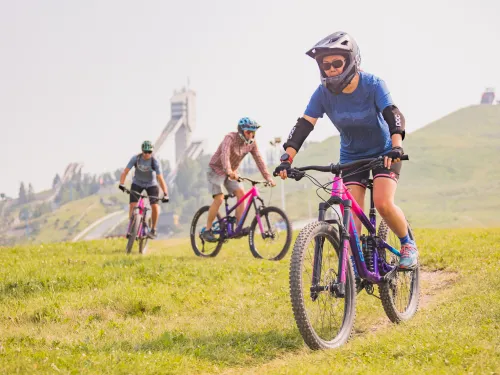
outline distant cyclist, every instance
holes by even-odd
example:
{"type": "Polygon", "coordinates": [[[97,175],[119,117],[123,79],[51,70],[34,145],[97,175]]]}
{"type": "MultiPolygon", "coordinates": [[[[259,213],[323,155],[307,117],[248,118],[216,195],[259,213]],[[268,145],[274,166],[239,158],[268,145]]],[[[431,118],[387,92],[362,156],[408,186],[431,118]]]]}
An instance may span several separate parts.
{"type": "MultiPolygon", "coordinates": [[[[272,187],[276,185],[267,169],[267,168],[255,141],[255,134],[260,125],[255,121],[247,117],[244,117],[239,120],[237,127],[237,132],[228,133],[212,157],[209,163],[209,169],[207,173],[207,177],[209,184],[209,190],[212,195],[213,200],[208,213],[208,218],[206,228],[201,237],[206,241],[213,242],[217,241],[211,229],[213,222],[224,199],[223,185],[229,194],[235,194],[238,200],[244,197],[245,192],[243,188],[237,181],[239,177],[238,170],[239,165],[247,154],[251,153],[264,179],[269,182],[272,187]]],[[[244,205],[241,205],[236,208],[236,219],[239,221],[243,213],[244,205]]],[[[248,234],[248,228],[244,228],[243,234],[248,234]]]]}
{"type": "MultiPolygon", "coordinates": [[[[340,163],[346,163],[365,158],[371,158],[385,155],[384,167],[376,168],[371,171],[373,176],[374,202],[377,210],[394,233],[400,238],[401,246],[400,268],[412,268],[416,266],[418,253],[415,242],[410,238],[405,217],[401,209],[393,203],[401,168],[400,158],[403,154],[402,142],[405,136],[405,119],[394,103],[383,79],[359,70],[361,58],[357,42],[346,32],[336,32],[321,40],[308,51],[307,55],[315,59],[319,67],[321,84],[313,94],[303,116],[299,118],[284,146],[286,153],[281,156],[281,165],[275,169],[283,179],[287,177],[286,172],[303,143],[314,128],[318,118],[322,118],[325,112],[340,134],[340,163]]],[[[344,177],[344,184],[349,187],[357,203],[363,208],[366,186],[364,181],[370,177],[370,171],[364,171],[344,177]]],[[[356,227],[359,233],[361,227],[360,220],[355,216],[356,227]]]]}
{"type": "MultiPolygon", "coordinates": [[[[142,153],[137,155],[133,156],[122,173],[120,179],[120,190],[125,191],[124,183],[127,175],[130,170],[135,166],[135,172],[130,190],[140,194],[144,189],[147,192],[152,211],[152,227],[147,237],[154,239],[157,235],[156,230],[159,214],[159,208],[158,201],[159,193],[158,182],[163,190],[162,202],[168,202],[168,190],[164,179],[162,173],[160,162],[151,155],[154,147],[150,141],[144,141],[141,146],[142,153]]],[[[139,198],[135,193],[130,193],[130,200],[129,217],[131,217],[139,198]]]]}

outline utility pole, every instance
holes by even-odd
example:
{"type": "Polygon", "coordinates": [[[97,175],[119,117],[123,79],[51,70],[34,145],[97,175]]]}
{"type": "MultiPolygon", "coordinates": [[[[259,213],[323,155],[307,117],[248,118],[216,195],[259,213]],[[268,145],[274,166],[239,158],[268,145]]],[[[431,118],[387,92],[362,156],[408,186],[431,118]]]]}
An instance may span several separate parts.
{"type": "Polygon", "coordinates": [[[308,203],[308,219],[312,219],[312,215],[311,200],[309,196],[308,182],[304,182],[304,192],[305,192],[304,196],[306,199],[308,203]]]}
{"type": "MultiPolygon", "coordinates": [[[[274,139],[270,141],[270,143],[275,149],[276,154],[277,158],[277,162],[279,163],[280,157],[280,151],[281,137],[274,137],[274,139]]],[[[284,184],[284,180],[281,180],[281,204],[283,211],[286,211],[285,206],[285,195],[284,184]]]]}

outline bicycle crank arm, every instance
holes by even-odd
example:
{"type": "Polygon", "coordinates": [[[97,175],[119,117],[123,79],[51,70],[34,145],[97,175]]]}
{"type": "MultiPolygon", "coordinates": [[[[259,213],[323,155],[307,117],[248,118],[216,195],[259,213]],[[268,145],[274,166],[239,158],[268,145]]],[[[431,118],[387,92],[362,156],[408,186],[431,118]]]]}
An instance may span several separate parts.
{"type": "Polygon", "coordinates": [[[387,282],[393,279],[396,275],[398,269],[396,268],[398,267],[393,267],[393,269],[391,270],[383,276],[382,280],[385,282],[387,282]]]}

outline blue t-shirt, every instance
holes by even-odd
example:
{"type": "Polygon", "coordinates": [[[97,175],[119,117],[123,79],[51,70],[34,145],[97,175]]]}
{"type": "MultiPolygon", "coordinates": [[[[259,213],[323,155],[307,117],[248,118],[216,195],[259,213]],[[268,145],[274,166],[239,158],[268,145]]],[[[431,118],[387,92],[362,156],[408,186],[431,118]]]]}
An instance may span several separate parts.
{"type": "Polygon", "coordinates": [[[131,169],[135,166],[137,159],[139,158],[133,179],[133,183],[143,188],[146,188],[157,185],[157,180],[156,176],[162,174],[160,162],[155,158],[152,157],[145,161],[143,158],[137,155],[132,157],[128,164],[126,168],[131,169]]]}
{"type": "Polygon", "coordinates": [[[325,112],[339,132],[341,141],[340,154],[340,162],[344,163],[366,158],[376,157],[385,154],[393,148],[388,125],[383,118],[382,113],[383,109],[393,104],[388,88],[383,80],[369,73],[361,72],[358,86],[354,92],[350,94],[342,93],[334,96],[326,87],[320,85],[313,94],[305,111],[306,115],[315,118],[322,118],[325,112]]]}

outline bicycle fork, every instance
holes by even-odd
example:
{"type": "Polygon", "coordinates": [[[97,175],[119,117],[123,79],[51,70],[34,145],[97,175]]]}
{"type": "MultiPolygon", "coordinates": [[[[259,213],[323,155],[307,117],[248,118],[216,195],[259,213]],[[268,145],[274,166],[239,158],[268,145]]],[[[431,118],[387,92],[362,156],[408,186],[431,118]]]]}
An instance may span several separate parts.
{"type": "MultiPolygon", "coordinates": [[[[341,230],[340,242],[342,247],[338,255],[339,259],[337,279],[334,282],[333,280],[327,285],[321,285],[321,273],[323,257],[323,246],[325,241],[324,237],[315,239],[315,244],[312,276],[311,297],[313,301],[317,298],[320,292],[327,291],[334,296],[338,298],[345,298],[347,264],[350,235],[347,229],[341,230]]],[[[351,212],[352,202],[349,200],[344,200],[343,203],[344,207],[343,220],[343,228],[349,228],[349,224],[351,219],[351,212]]],[[[318,221],[324,221],[326,209],[330,206],[327,203],[320,203],[318,221]]]]}

